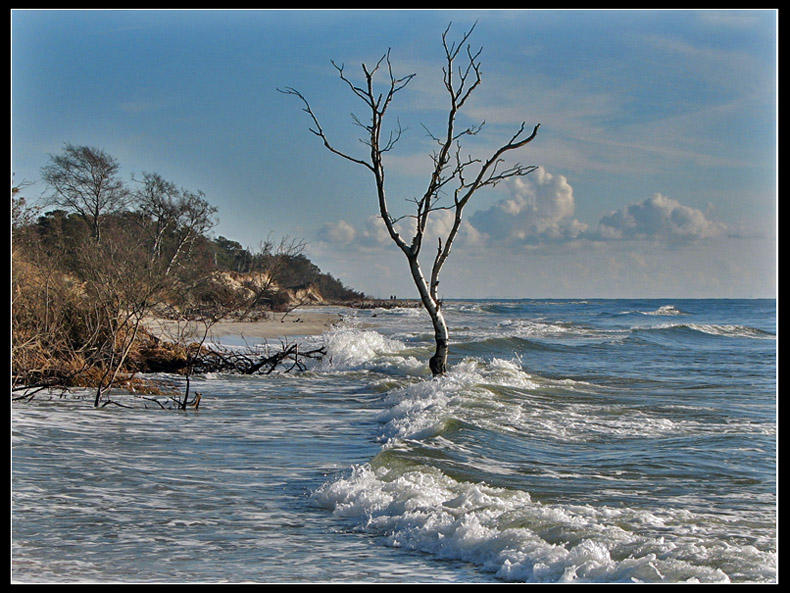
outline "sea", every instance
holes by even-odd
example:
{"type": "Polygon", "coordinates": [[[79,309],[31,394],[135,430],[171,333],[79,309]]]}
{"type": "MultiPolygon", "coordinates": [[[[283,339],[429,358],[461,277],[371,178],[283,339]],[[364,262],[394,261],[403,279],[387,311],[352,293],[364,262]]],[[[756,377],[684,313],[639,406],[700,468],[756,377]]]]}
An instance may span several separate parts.
{"type": "MultiPolygon", "coordinates": [[[[447,300],[444,305],[451,341],[447,375],[433,379],[426,366],[433,349],[429,317],[419,308],[370,309],[316,308],[337,316],[337,324],[323,335],[287,339],[303,348],[323,344],[328,354],[304,370],[257,376],[218,374],[195,377],[191,386],[203,395],[199,410],[169,410],[129,393],[115,398],[131,405],[94,408],[87,394],[51,392],[11,404],[11,578],[24,583],[777,583],[777,305],[775,300],[526,299],[522,300],[447,300]]],[[[222,338],[226,348],[280,349],[283,343],[238,337],[222,338]]]]}

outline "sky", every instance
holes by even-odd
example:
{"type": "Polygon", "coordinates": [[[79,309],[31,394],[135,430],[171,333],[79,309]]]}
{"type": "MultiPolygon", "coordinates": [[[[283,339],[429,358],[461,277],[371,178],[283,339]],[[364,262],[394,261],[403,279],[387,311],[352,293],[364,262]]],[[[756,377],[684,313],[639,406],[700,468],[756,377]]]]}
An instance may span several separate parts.
{"type": "MultiPolygon", "coordinates": [[[[267,238],[292,237],[307,241],[306,256],[346,285],[376,297],[417,297],[404,256],[382,231],[372,173],[325,150],[298,100],[277,90],[293,86],[307,98],[331,141],[346,153],[366,158],[352,114],[364,120],[364,106],[340,79],[330,60],[344,65],[347,76],[360,80],[362,63],[373,65],[388,49],[395,75],[416,74],[394,100],[384,129],[400,123],[405,134],[384,160],[389,203],[395,215],[406,215],[428,183],[433,146],[427,131],[439,134],[449,105],[442,83],[442,32],[450,25],[449,39],[456,40],[474,25],[469,44],[481,50],[482,82],[458,118],[459,126],[485,125],[462,149],[473,158],[486,158],[525,122],[529,129],[541,123],[536,139],[510,157],[509,164],[537,165],[534,173],[478,192],[465,210],[464,225],[441,275],[440,298],[775,298],[777,291],[777,14],[776,10],[398,10],[13,10],[11,14],[11,183],[25,183],[24,196],[35,202],[47,197],[40,169],[68,143],[101,148],[119,161],[123,178],[132,185],[142,172],[155,172],[186,189],[202,191],[218,211],[214,232],[252,248],[267,238]]],[[[447,211],[437,211],[429,229],[431,246],[447,227],[447,211]]],[[[428,269],[434,249],[425,247],[423,266],[428,269]]]]}

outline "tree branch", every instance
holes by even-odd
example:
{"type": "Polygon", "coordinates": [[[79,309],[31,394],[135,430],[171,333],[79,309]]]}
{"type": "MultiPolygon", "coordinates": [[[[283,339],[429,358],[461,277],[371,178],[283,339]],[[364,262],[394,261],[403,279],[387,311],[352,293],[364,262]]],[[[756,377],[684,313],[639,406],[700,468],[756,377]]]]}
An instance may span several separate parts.
{"type": "Polygon", "coordinates": [[[309,128],[309,131],[321,138],[325,147],[333,153],[346,159],[369,169],[373,171],[373,167],[367,162],[349,155],[335,148],[329,141],[323,129],[305,97],[298,91],[290,87],[277,90],[280,92],[298,97],[304,103],[303,111],[307,113],[313,121],[315,128],[309,128]]]}

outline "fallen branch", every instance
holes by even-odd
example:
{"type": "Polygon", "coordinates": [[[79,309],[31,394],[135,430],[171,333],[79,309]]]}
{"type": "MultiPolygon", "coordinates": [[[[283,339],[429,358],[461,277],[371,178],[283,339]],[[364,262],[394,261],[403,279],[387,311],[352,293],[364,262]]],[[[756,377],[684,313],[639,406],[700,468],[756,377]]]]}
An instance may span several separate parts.
{"type": "Polygon", "coordinates": [[[269,375],[281,366],[285,374],[295,369],[303,372],[307,368],[303,361],[307,359],[321,359],[326,353],[326,348],[322,346],[308,350],[300,350],[297,343],[290,344],[282,343],[279,351],[272,354],[260,354],[251,350],[243,351],[222,349],[214,347],[204,348],[195,361],[195,372],[201,373],[214,372],[229,372],[250,375],[256,374],[269,375]]]}

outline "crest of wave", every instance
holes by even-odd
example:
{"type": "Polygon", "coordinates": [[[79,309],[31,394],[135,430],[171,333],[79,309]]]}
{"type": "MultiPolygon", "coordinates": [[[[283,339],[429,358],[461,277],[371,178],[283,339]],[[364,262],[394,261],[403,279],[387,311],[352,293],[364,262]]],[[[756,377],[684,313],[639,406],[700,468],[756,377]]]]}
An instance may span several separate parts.
{"type": "Polygon", "coordinates": [[[660,413],[636,408],[624,409],[613,415],[608,398],[600,398],[585,404],[563,402],[562,393],[583,391],[594,393],[598,387],[589,383],[567,379],[548,379],[531,375],[523,370],[518,360],[494,359],[488,362],[473,358],[467,358],[452,367],[445,376],[415,382],[389,391],[385,400],[389,408],[378,417],[384,424],[380,438],[387,447],[396,446],[399,439],[421,440],[440,435],[453,420],[459,420],[481,428],[497,432],[530,433],[533,437],[548,441],[571,442],[585,442],[606,439],[653,437],[671,434],[700,434],[711,432],[722,434],[734,431],[764,434],[774,427],[750,423],[740,423],[729,425],[701,423],[692,419],[668,418],[660,413]],[[508,395],[501,395],[502,388],[506,388],[508,395]],[[547,393],[557,395],[547,399],[547,393]]]}
{"type": "Polygon", "coordinates": [[[496,358],[489,363],[472,358],[468,358],[455,365],[443,376],[414,383],[388,392],[386,402],[390,407],[380,418],[385,424],[383,436],[388,439],[407,438],[420,439],[439,433],[452,416],[472,422],[500,417],[504,406],[506,415],[513,405],[498,400],[493,392],[485,388],[485,385],[511,386],[529,390],[538,386],[517,362],[496,358]]]}
{"type": "Polygon", "coordinates": [[[684,328],[710,335],[726,337],[764,339],[775,339],[775,335],[763,331],[759,329],[741,325],[725,324],[712,324],[692,323],[680,324],[665,323],[645,328],[636,327],[631,329],[645,329],[660,330],[684,328]]]}
{"type": "Polygon", "coordinates": [[[400,341],[386,337],[376,331],[360,327],[358,320],[351,319],[325,333],[323,337],[327,352],[317,369],[323,371],[376,370],[398,374],[415,374],[425,365],[412,356],[402,356],[397,354],[407,347],[400,341]]]}
{"type": "Polygon", "coordinates": [[[396,316],[419,319],[425,317],[427,318],[427,314],[422,307],[394,307],[389,309],[381,308],[377,308],[374,310],[377,315],[385,315],[396,316]]]}
{"type": "Polygon", "coordinates": [[[383,536],[389,545],[431,553],[441,558],[469,561],[507,581],[543,582],[730,582],[729,574],[736,574],[750,566],[752,580],[769,580],[775,577],[775,556],[749,545],[733,547],[721,542],[699,526],[715,519],[701,517],[682,509],[647,510],[564,504],[545,504],[532,500],[527,492],[492,487],[483,483],[457,482],[434,468],[424,467],[400,471],[383,466],[375,468],[368,464],[354,467],[349,476],[324,485],[314,493],[314,499],[361,529],[383,536]],[[672,532],[671,542],[664,536],[672,532]]]}
{"type": "Polygon", "coordinates": [[[645,315],[660,316],[671,316],[684,315],[684,313],[672,305],[662,305],[657,309],[653,311],[645,312],[640,312],[645,315]]]}

